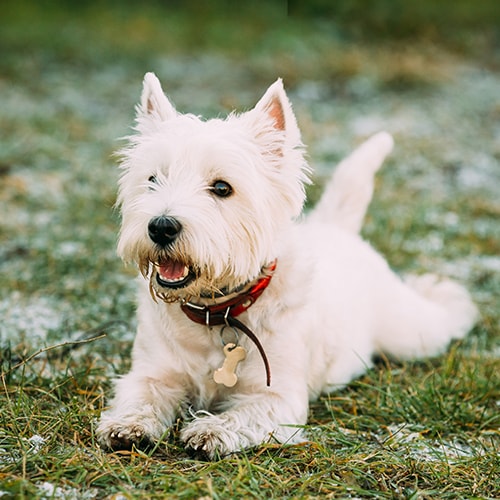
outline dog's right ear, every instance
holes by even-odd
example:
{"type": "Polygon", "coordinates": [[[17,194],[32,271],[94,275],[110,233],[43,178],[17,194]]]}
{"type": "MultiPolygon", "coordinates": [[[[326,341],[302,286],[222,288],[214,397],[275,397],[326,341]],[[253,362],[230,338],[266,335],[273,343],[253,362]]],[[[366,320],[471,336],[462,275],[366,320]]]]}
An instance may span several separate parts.
{"type": "Polygon", "coordinates": [[[141,97],[141,103],[138,109],[138,117],[149,117],[157,120],[164,121],[174,118],[177,114],[176,110],[164,94],[159,81],[155,74],[151,72],[145,74],[143,82],[143,89],[141,97]]]}

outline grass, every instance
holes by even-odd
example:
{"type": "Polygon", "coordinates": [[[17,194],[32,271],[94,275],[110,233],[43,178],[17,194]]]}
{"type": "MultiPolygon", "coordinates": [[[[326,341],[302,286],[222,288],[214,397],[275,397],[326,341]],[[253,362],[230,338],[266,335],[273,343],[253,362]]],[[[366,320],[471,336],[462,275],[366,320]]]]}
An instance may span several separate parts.
{"type": "Polygon", "coordinates": [[[500,398],[499,340],[500,246],[498,237],[500,164],[498,47],[491,33],[492,15],[487,8],[460,24],[465,6],[448,15],[441,34],[425,19],[425,5],[406,18],[411,38],[396,28],[392,37],[381,26],[394,27],[398,18],[383,6],[362,18],[357,2],[343,4],[334,24],[325,20],[321,2],[312,2],[324,16],[291,10],[288,18],[282,2],[245,5],[243,14],[221,9],[222,1],[211,3],[206,12],[163,8],[158,4],[87,2],[69,6],[62,2],[3,2],[0,20],[0,213],[7,214],[0,221],[0,496],[7,498],[348,498],[499,498],[500,398]],[[234,108],[249,108],[277,76],[283,76],[299,120],[319,184],[308,192],[312,203],[334,164],[368,134],[385,127],[395,135],[397,148],[377,179],[376,196],[363,232],[399,271],[441,272],[462,280],[471,290],[483,316],[471,335],[438,359],[400,364],[385,359],[348,387],[313,404],[307,428],[310,441],[299,446],[267,445],[212,464],[192,460],[183,450],[176,428],[151,452],[104,453],[95,442],[94,427],[109,391],[111,377],[127,371],[134,330],[134,269],[124,269],[114,250],[119,221],[113,209],[117,174],[111,154],[120,145],[116,138],[128,134],[144,71],[155,70],[179,108],[211,116],[234,108]]]}

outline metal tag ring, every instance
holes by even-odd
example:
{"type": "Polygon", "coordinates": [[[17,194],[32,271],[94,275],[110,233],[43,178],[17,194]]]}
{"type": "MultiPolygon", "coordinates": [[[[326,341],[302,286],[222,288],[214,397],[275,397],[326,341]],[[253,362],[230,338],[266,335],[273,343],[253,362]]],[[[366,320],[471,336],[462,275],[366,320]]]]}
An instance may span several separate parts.
{"type": "Polygon", "coordinates": [[[239,344],[239,334],[236,328],[229,325],[225,325],[221,328],[220,332],[220,336],[222,345],[224,346],[230,343],[234,344],[236,346],[240,345],[239,344]],[[229,327],[232,331],[234,335],[234,340],[231,340],[227,342],[224,339],[224,332],[227,327],[229,327]]]}

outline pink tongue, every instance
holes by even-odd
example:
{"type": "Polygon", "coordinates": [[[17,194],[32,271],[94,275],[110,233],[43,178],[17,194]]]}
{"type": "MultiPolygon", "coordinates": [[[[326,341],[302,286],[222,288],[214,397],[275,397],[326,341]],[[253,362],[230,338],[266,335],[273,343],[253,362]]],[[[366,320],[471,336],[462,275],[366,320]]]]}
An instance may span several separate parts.
{"type": "Polygon", "coordinates": [[[159,272],[162,278],[164,278],[167,280],[178,280],[184,276],[185,265],[179,262],[175,261],[166,261],[159,266],[159,272]]]}

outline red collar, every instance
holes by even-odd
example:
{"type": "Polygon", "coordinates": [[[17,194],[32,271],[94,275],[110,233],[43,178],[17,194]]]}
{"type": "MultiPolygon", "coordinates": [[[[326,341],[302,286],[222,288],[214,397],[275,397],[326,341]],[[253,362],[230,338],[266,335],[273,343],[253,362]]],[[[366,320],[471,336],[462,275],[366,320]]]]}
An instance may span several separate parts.
{"type": "Polygon", "coordinates": [[[275,260],[268,266],[264,267],[263,274],[250,288],[223,302],[211,305],[198,305],[188,301],[182,304],[181,308],[187,316],[195,322],[209,326],[214,326],[226,323],[224,319],[228,317],[237,317],[252,306],[268,286],[271,280],[276,267],[277,261],[275,260]]]}
{"type": "Polygon", "coordinates": [[[187,302],[181,304],[181,308],[188,318],[197,323],[208,326],[229,325],[239,329],[249,337],[254,343],[258,349],[263,359],[265,365],[267,378],[267,385],[270,386],[270,373],[269,364],[263,348],[258,339],[252,331],[236,318],[252,306],[268,286],[271,280],[276,267],[277,261],[275,260],[263,270],[263,275],[249,288],[241,293],[221,303],[203,306],[187,302]]]}

